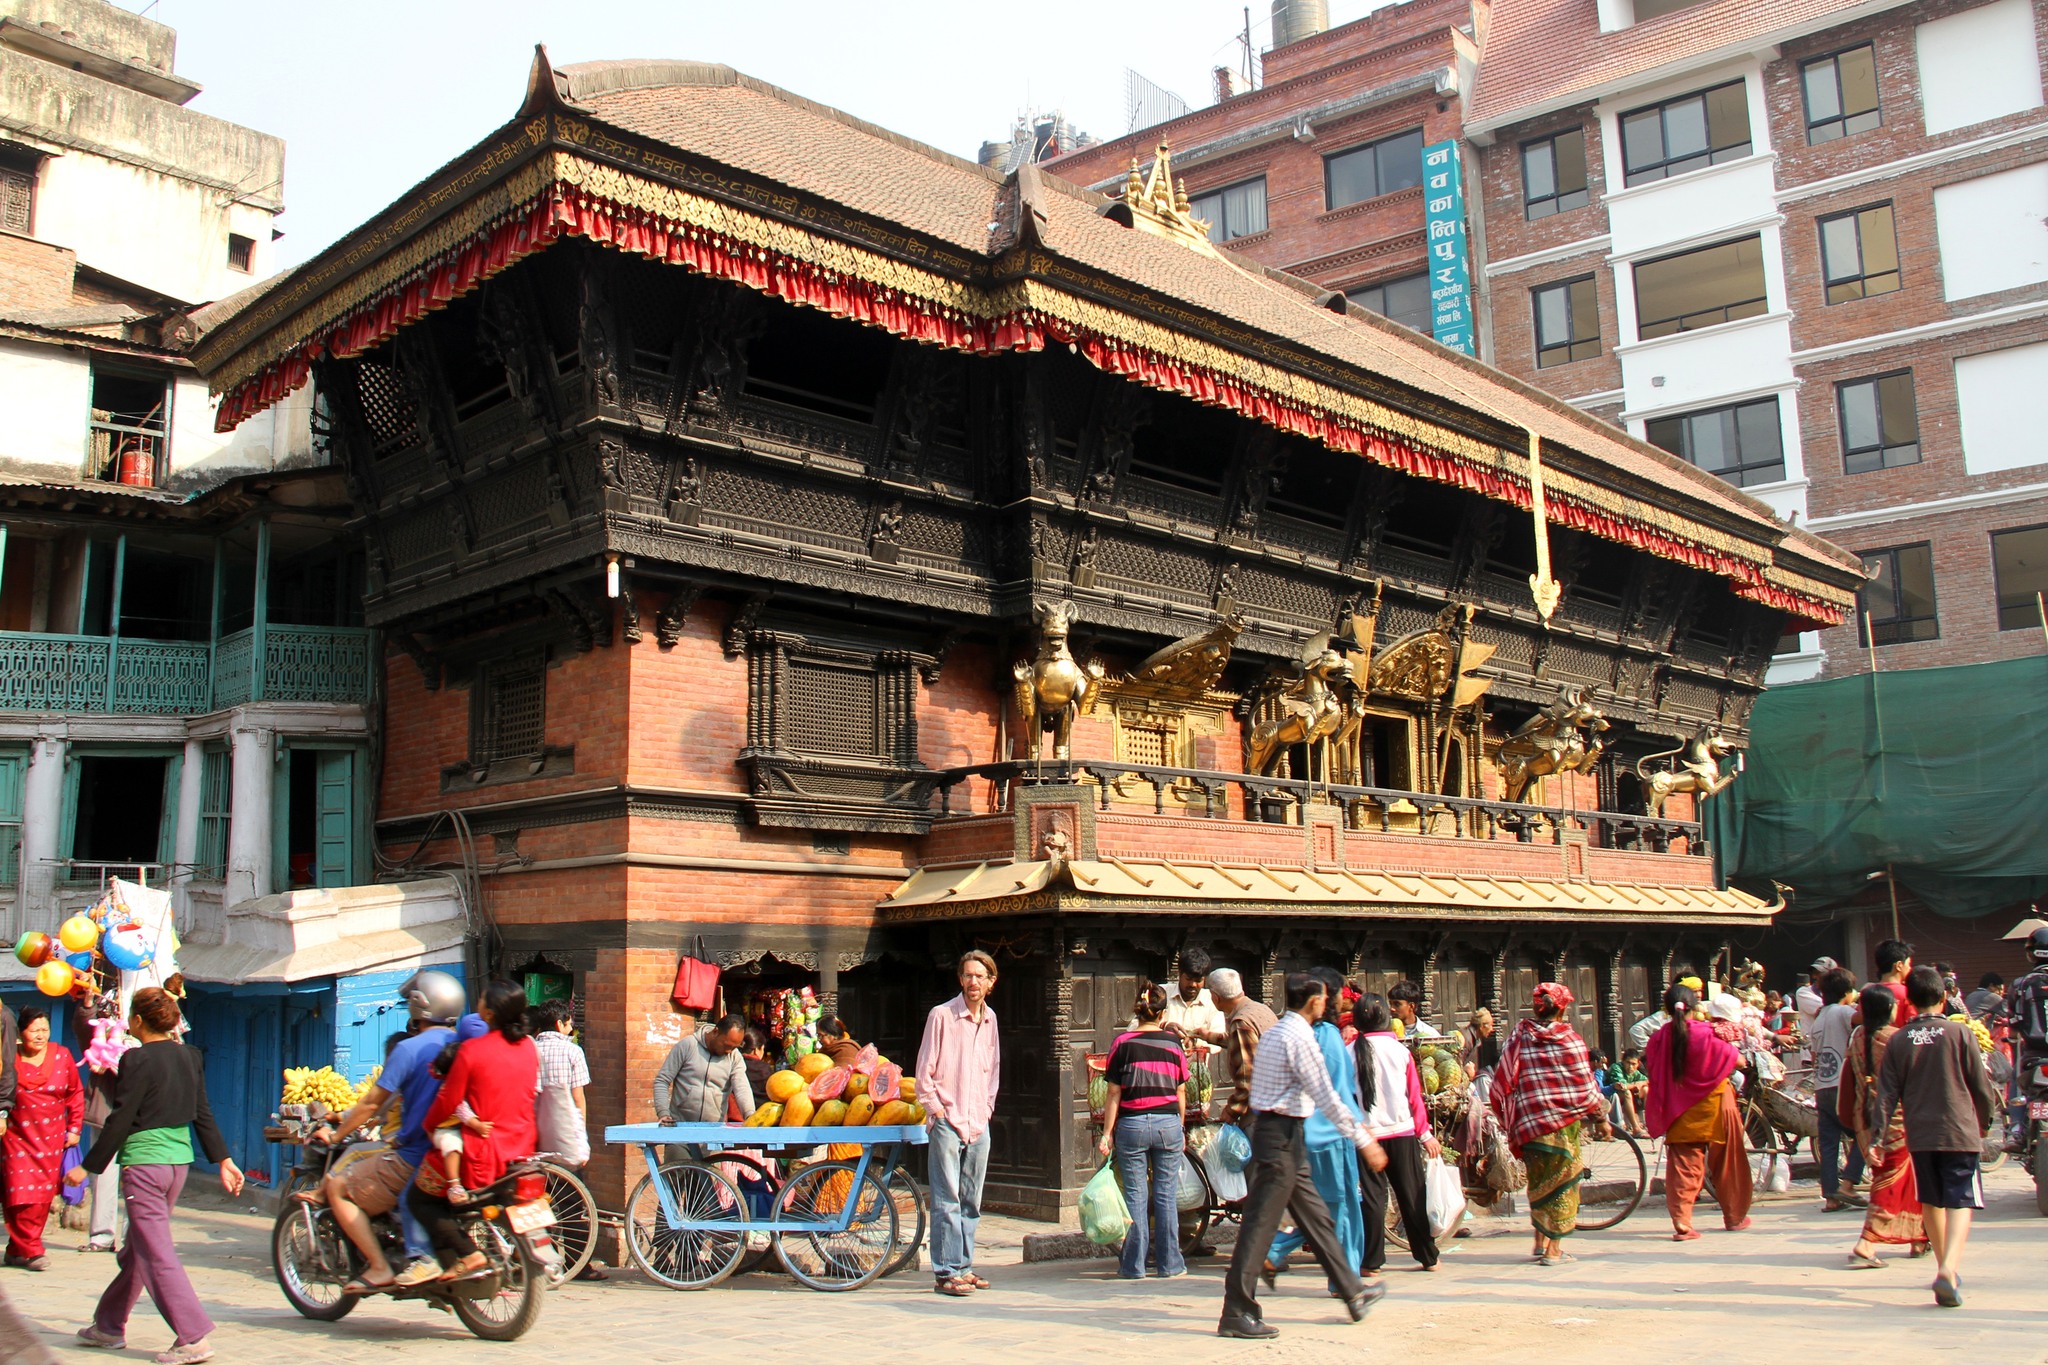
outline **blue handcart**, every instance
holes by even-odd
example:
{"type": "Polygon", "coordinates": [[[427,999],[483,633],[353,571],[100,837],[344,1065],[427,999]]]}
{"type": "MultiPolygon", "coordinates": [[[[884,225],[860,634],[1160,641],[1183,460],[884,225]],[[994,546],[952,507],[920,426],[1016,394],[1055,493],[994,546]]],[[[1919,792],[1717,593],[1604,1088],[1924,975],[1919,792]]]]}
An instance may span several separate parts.
{"type": "Polygon", "coordinates": [[[916,1258],[925,1223],[923,1197],[902,1164],[905,1148],[928,1141],[923,1125],[750,1128],[726,1123],[612,1125],[604,1131],[607,1143],[637,1145],[648,1170],[627,1199],[624,1220],[628,1252],[636,1265],[656,1281],[676,1289],[705,1289],[772,1252],[792,1277],[816,1291],[856,1289],[916,1258]],[[784,1175],[764,1153],[802,1151],[823,1146],[859,1147],[855,1157],[804,1162],[784,1175]]]}

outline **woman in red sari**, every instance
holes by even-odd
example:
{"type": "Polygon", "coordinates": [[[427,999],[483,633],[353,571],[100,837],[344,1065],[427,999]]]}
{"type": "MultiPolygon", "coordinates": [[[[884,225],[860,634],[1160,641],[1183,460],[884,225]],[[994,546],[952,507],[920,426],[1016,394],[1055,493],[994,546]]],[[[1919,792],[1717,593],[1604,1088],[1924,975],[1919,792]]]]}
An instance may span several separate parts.
{"type": "Polygon", "coordinates": [[[1895,1032],[1896,999],[1888,983],[1865,986],[1859,998],[1861,1024],[1852,1032],[1838,1094],[1838,1115],[1845,1129],[1852,1131],[1870,1166],[1870,1190],[1865,1223],[1847,1261],[1850,1269],[1875,1269],[1885,1264],[1876,1254],[1880,1244],[1906,1246],[1912,1256],[1924,1254],[1928,1246],[1913,1164],[1904,1135],[1903,1105],[1894,1115],[1880,1145],[1875,1127],[1878,1115],[1876,1077],[1889,1040],[1895,1032]],[[1881,1146],[1885,1156],[1882,1162],[1870,1161],[1870,1154],[1881,1146]]]}
{"type": "Polygon", "coordinates": [[[1741,1062],[1737,1048],[1720,1038],[1709,1024],[1693,1019],[1699,997],[1690,987],[1675,984],[1666,990],[1662,1003],[1668,1021],[1650,1039],[1644,1054],[1650,1082],[1645,1117],[1650,1134],[1666,1139],[1666,1200],[1675,1242],[1698,1239],[1692,1223],[1693,1205],[1710,1177],[1726,1228],[1733,1232],[1748,1228],[1753,1185],[1730,1078],[1741,1062]]]}
{"type": "Polygon", "coordinates": [[[68,1050],[51,1044],[47,1010],[30,1006],[21,1012],[16,1062],[16,1101],[5,1131],[5,1208],[9,1236],[4,1264],[39,1272],[49,1267],[42,1236],[59,1184],[64,1151],[78,1143],[84,1114],[84,1093],[78,1070],[68,1050]]]}

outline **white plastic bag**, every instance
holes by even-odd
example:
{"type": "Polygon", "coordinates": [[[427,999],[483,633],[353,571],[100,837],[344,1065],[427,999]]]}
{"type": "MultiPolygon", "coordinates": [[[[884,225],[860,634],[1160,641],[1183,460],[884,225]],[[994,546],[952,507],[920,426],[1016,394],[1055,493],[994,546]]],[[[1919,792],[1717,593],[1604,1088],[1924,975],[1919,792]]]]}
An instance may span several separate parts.
{"type": "Polygon", "coordinates": [[[1228,1203],[1244,1199],[1248,1192],[1248,1184],[1241,1162],[1233,1167],[1222,1142],[1211,1142],[1200,1154],[1212,1189],[1218,1200],[1228,1203]]]}
{"type": "Polygon", "coordinates": [[[1457,1170],[1436,1157],[1428,1157],[1423,1168],[1428,1219],[1435,1239],[1441,1241],[1451,1236],[1464,1221],[1467,1209],[1462,1180],[1457,1170]]]}

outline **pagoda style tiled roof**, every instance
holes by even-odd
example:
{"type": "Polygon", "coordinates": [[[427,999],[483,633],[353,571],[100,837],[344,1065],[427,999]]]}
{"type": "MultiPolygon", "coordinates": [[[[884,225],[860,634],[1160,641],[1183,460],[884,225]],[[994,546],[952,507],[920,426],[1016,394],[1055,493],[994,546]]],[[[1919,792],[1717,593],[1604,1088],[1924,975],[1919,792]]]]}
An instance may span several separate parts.
{"type": "Polygon", "coordinates": [[[1509,123],[1605,96],[1612,89],[1674,71],[1751,53],[1759,46],[1834,26],[1903,4],[1900,0],[1710,0],[1607,33],[1600,32],[1596,0],[1516,0],[1492,8],[1475,86],[1465,103],[1465,131],[1482,134],[1509,123]]]}
{"type": "Polygon", "coordinates": [[[1863,573],[1855,556],[1781,523],[1743,492],[1537,390],[1297,279],[1176,234],[1142,230],[1131,207],[1022,167],[1006,177],[717,65],[614,61],[552,70],[541,56],[516,119],[331,248],[259,293],[207,309],[192,357],[224,398],[220,422],[228,427],[305,381],[315,356],[358,354],[509,265],[568,234],[715,275],[919,340],[983,354],[1067,344],[1101,367],[1415,474],[1529,508],[1532,438],[1540,440],[1549,519],[1728,577],[1735,591],[1818,623],[1842,620],[1863,573]]]}

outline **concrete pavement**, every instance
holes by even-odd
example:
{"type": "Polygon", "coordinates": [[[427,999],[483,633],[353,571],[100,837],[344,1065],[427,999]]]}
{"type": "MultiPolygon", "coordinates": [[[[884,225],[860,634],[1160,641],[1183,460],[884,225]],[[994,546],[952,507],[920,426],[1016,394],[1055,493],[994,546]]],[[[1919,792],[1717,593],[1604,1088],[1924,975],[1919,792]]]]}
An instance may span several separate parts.
{"type": "MultiPolygon", "coordinates": [[[[839,1296],[809,1292],[778,1276],[750,1275],[703,1293],[675,1293],[623,1271],[607,1284],[573,1284],[551,1295],[541,1322],[524,1341],[503,1346],[474,1340],[450,1317],[423,1306],[370,1299],[339,1324],[313,1324],[290,1311],[270,1277],[267,1221],[215,1206],[186,1209],[177,1221],[181,1253],[219,1326],[214,1339],[221,1361],[283,1361],[315,1356],[325,1365],[391,1361],[402,1353],[428,1352],[439,1363],[667,1358],[744,1361],[881,1356],[892,1360],[1297,1361],[1326,1365],[1334,1352],[1380,1359],[1520,1361],[1559,1355],[1664,1364],[1723,1353],[1790,1359],[1859,1348],[1890,1358],[2048,1359],[2048,1307],[2039,1294],[2048,1221],[2036,1215],[2028,1178],[2011,1166],[1988,1177],[1990,1201],[1970,1245],[1962,1311],[1933,1306],[1928,1262],[1900,1258],[1882,1271],[1851,1272],[1840,1267],[1861,1220],[1854,1214],[1821,1215],[1812,1188],[1758,1205],[1754,1230],[1675,1245],[1656,1203],[1615,1230],[1574,1238],[1577,1263],[1548,1270],[1528,1263],[1522,1230],[1508,1227],[1454,1243],[1439,1274],[1416,1274],[1395,1259],[1387,1297],[1362,1325],[1349,1325],[1312,1267],[1284,1277],[1265,1314],[1284,1334],[1276,1344],[1226,1342],[1213,1337],[1224,1264],[1206,1260],[1180,1281],[1119,1282],[1109,1261],[1021,1265],[1021,1225],[1008,1225],[980,1268],[997,1286],[963,1302],[934,1296],[922,1271],[839,1296]]],[[[0,1288],[63,1360],[110,1359],[65,1345],[114,1269],[111,1258],[74,1252],[79,1234],[55,1234],[50,1273],[0,1272],[0,1288]]],[[[142,1359],[169,1344],[169,1331],[143,1301],[122,1359],[142,1359]]]]}

